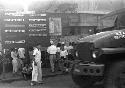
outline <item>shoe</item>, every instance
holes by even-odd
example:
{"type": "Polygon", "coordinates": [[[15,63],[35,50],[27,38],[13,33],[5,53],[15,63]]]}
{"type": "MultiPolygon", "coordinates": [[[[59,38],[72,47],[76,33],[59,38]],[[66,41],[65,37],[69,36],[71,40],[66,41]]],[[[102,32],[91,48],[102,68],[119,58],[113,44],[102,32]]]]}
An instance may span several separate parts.
{"type": "Polygon", "coordinates": [[[69,70],[67,67],[65,71],[68,72],[69,70]]]}
{"type": "Polygon", "coordinates": [[[37,82],[33,81],[29,84],[32,86],[36,85],[36,83],[37,82]]]}
{"type": "Polygon", "coordinates": [[[62,73],[66,73],[66,71],[62,71],[62,73]]]}
{"type": "Polygon", "coordinates": [[[30,85],[33,86],[35,84],[31,82],[30,85]]]}

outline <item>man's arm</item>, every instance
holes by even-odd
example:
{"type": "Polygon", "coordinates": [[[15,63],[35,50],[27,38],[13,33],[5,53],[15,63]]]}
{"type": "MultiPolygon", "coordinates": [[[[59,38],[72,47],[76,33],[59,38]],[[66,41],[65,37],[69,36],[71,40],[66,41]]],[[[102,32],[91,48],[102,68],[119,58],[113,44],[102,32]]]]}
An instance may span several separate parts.
{"type": "Polygon", "coordinates": [[[37,53],[37,49],[35,49],[33,53],[34,58],[33,59],[35,67],[37,64],[35,60],[35,57],[37,53]]]}
{"type": "Polygon", "coordinates": [[[50,47],[48,47],[47,50],[48,53],[50,53],[50,47]]]}
{"type": "Polygon", "coordinates": [[[12,51],[11,54],[11,58],[14,58],[14,55],[12,51]]]}

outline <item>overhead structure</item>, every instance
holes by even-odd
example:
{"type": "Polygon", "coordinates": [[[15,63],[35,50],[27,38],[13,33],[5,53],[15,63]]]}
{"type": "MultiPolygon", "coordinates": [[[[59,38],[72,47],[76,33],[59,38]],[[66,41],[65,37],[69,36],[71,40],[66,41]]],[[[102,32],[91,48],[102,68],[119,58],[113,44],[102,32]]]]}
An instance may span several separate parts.
{"type": "Polygon", "coordinates": [[[116,15],[123,13],[125,13],[125,8],[122,8],[122,9],[111,12],[107,14],[100,18],[104,19],[103,18],[111,16],[116,15]]]}

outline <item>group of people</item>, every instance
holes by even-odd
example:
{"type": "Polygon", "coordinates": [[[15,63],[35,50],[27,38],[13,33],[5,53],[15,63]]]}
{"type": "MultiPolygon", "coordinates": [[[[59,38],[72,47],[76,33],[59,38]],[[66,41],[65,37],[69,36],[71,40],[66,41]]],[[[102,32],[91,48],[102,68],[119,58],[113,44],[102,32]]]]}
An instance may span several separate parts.
{"type": "Polygon", "coordinates": [[[35,48],[34,46],[33,54],[32,52],[33,57],[31,61],[32,61],[30,68],[28,64],[23,62],[23,61],[25,58],[25,49],[24,48],[14,49],[11,50],[11,56],[12,60],[13,72],[14,75],[18,75],[17,74],[20,68],[21,71],[20,71],[23,75],[24,77],[32,75],[30,76],[32,76],[32,80],[31,85],[33,85],[37,82],[38,83],[42,83],[42,75],[41,62],[42,64],[41,59],[41,51],[40,50],[41,46],[39,43],[35,48]]]}
{"type": "MultiPolygon", "coordinates": [[[[43,83],[42,74],[42,70],[41,63],[42,65],[41,50],[41,46],[42,45],[38,44],[37,45],[29,49],[30,65],[26,64],[23,63],[23,59],[25,58],[25,50],[21,48],[17,49],[12,49],[11,54],[12,59],[13,71],[14,74],[17,73],[18,69],[22,67],[22,73],[24,77],[26,76],[30,76],[31,74],[31,85],[33,85],[37,83],[43,83]]],[[[49,60],[51,68],[51,72],[55,72],[55,68],[58,67],[58,70],[60,70],[64,72],[64,71],[68,71],[69,63],[66,62],[66,60],[73,60],[73,57],[72,52],[73,48],[72,43],[69,43],[69,44],[67,47],[64,42],[60,43],[59,42],[56,46],[53,41],[50,41],[50,45],[51,44],[47,49],[47,52],[49,56],[49,60]],[[54,64],[56,63],[57,65],[54,64]]]]}
{"type": "Polygon", "coordinates": [[[13,73],[15,76],[20,69],[21,71],[21,67],[22,68],[24,64],[23,61],[25,58],[25,49],[24,48],[14,49],[14,47],[11,51],[12,64],[13,68],[13,73]]]}
{"type": "Polygon", "coordinates": [[[56,45],[55,46],[53,41],[50,41],[51,45],[47,48],[47,52],[49,53],[49,58],[51,67],[51,71],[54,72],[55,72],[55,61],[57,61],[58,67],[59,69],[58,70],[64,71],[62,72],[68,71],[69,63],[68,64],[67,60],[73,60],[74,59],[72,54],[73,48],[72,42],[71,44],[70,42],[68,46],[66,46],[64,42],[60,43],[59,43],[56,45]]]}
{"type": "Polygon", "coordinates": [[[29,53],[30,63],[26,63],[22,69],[22,74],[25,79],[29,78],[27,79],[31,78],[31,86],[37,84],[37,83],[42,84],[43,83],[42,74],[42,70],[41,63],[42,65],[41,54],[41,45],[39,44],[35,45],[37,46],[31,47],[29,49],[29,53]]]}
{"type": "MultiPolygon", "coordinates": [[[[73,49],[72,43],[69,43],[69,46],[65,46],[64,42],[60,43],[59,42],[56,46],[53,41],[50,41],[50,45],[51,44],[47,49],[47,53],[49,54],[49,60],[51,68],[51,72],[55,72],[55,63],[57,62],[58,63],[58,67],[57,65],[56,67],[60,68],[57,70],[66,71],[67,71],[68,65],[69,64],[65,61],[68,59],[73,60],[73,57],[71,52],[73,49]]],[[[36,83],[43,83],[42,74],[42,70],[41,63],[42,65],[41,54],[41,46],[39,43],[38,45],[34,47],[35,48],[29,50],[30,57],[32,66],[32,80],[31,85],[34,85],[36,83]]]]}

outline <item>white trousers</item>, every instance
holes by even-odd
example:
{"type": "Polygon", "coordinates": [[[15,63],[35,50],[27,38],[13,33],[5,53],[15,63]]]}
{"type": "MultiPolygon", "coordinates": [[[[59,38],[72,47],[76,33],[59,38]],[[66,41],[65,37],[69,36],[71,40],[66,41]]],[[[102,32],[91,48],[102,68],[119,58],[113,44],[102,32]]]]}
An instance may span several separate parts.
{"type": "Polygon", "coordinates": [[[34,61],[33,60],[32,67],[33,67],[32,74],[32,81],[33,81],[37,82],[38,80],[38,71],[37,66],[34,65],[34,61]]]}
{"type": "Polygon", "coordinates": [[[37,64],[38,76],[38,80],[37,78],[38,82],[42,81],[42,70],[41,65],[41,61],[38,61],[37,64]]]}

